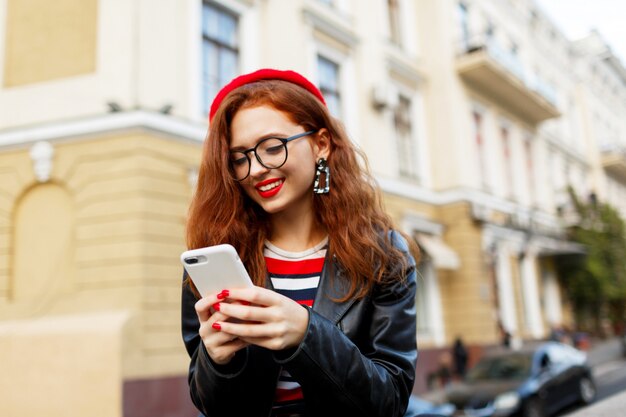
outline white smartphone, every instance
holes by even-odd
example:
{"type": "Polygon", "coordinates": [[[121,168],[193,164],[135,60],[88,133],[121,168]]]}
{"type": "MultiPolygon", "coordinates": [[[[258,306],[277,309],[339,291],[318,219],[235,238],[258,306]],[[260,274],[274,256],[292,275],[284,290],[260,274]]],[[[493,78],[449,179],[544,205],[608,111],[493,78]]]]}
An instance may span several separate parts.
{"type": "Polygon", "coordinates": [[[183,252],[180,258],[185,269],[199,292],[203,297],[210,293],[218,292],[224,289],[254,286],[247,272],[234,247],[228,244],[219,245],[191,250],[183,252]]]}

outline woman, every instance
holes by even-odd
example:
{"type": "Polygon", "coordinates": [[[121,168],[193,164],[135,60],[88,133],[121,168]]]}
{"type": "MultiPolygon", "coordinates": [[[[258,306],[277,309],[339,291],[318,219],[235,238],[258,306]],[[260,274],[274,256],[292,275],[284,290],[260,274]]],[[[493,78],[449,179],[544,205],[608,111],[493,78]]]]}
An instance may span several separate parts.
{"type": "Polygon", "coordinates": [[[188,278],[183,285],[182,325],[185,344],[191,357],[189,380],[192,402],[207,416],[403,416],[413,385],[417,352],[415,333],[415,262],[406,240],[393,230],[369,176],[360,167],[355,148],[326,107],[323,96],[315,86],[297,72],[266,69],[238,77],[219,92],[210,109],[210,126],[199,171],[197,190],[191,204],[187,227],[187,244],[190,249],[229,242],[237,250],[256,286],[248,289],[228,288],[200,299],[188,278]]]}

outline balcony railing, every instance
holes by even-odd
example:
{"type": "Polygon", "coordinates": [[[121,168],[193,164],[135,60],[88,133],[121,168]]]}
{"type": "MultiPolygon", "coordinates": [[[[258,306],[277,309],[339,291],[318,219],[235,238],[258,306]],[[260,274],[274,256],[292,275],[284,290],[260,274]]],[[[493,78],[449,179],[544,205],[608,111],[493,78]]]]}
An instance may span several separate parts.
{"type": "Polygon", "coordinates": [[[473,38],[467,42],[462,43],[457,61],[457,69],[461,77],[474,89],[492,99],[516,114],[535,124],[561,115],[556,106],[556,94],[554,88],[535,74],[525,69],[523,64],[518,55],[502,47],[497,41],[483,36],[473,38]]]}
{"type": "Polygon", "coordinates": [[[612,176],[624,183],[626,183],[626,144],[609,144],[611,145],[606,145],[601,148],[601,159],[604,170],[612,176]]]}

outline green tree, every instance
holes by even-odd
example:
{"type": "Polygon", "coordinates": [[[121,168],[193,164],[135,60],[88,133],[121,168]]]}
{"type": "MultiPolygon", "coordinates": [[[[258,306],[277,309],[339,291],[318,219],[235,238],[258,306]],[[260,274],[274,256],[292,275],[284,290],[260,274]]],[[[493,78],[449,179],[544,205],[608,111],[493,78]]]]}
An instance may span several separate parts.
{"type": "Polygon", "coordinates": [[[573,305],[578,327],[601,334],[601,320],[608,318],[615,329],[622,327],[626,318],[626,224],[617,210],[608,204],[599,202],[594,197],[587,201],[581,200],[570,187],[569,192],[578,221],[569,230],[569,239],[582,244],[588,249],[585,255],[571,255],[563,256],[558,260],[559,274],[566,292],[573,305]]]}

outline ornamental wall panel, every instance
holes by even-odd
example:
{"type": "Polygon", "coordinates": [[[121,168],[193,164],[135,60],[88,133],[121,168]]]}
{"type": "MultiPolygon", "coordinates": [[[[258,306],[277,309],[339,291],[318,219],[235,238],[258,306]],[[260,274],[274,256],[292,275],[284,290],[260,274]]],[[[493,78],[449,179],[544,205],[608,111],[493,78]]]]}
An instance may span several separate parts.
{"type": "Polygon", "coordinates": [[[13,87],[91,73],[96,70],[97,14],[99,0],[6,0],[7,8],[5,42],[4,73],[4,87],[13,87]]]}

